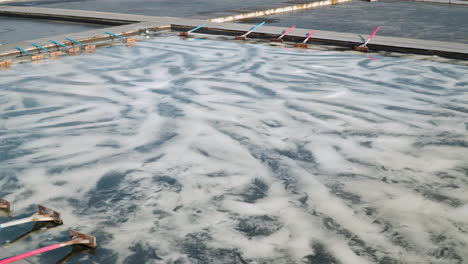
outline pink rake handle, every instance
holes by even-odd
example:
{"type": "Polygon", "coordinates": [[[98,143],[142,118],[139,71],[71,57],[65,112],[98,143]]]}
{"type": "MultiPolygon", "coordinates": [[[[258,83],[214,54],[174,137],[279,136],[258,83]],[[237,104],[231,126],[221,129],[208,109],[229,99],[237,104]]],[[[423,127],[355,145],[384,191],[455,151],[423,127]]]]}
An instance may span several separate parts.
{"type": "Polygon", "coordinates": [[[305,40],[304,41],[303,43],[306,43],[313,35],[316,31],[317,30],[312,30],[305,40]]]}
{"type": "Polygon", "coordinates": [[[291,27],[282,34],[279,38],[280,39],[284,37],[286,35],[296,27],[296,25],[294,25],[291,27]]]}
{"type": "Polygon", "coordinates": [[[377,27],[369,37],[368,39],[372,39],[380,29],[380,27],[377,27]]]}
{"type": "Polygon", "coordinates": [[[380,29],[380,27],[377,27],[369,37],[365,43],[362,45],[366,46],[371,40],[380,29]]]}
{"type": "Polygon", "coordinates": [[[64,245],[61,243],[57,244],[56,244],[45,247],[26,253],[16,256],[1,260],[0,259],[0,264],[5,264],[14,262],[20,260],[36,255],[46,252],[63,247],[64,245]]]}

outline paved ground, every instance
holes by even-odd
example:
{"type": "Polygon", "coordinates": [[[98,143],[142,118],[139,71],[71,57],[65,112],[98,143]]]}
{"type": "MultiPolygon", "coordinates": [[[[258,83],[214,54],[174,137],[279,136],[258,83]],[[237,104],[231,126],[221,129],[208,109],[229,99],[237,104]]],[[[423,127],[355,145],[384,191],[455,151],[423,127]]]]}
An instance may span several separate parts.
{"type": "Polygon", "coordinates": [[[355,1],[348,3],[304,11],[247,20],[239,21],[241,23],[254,23],[258,21],[267,21],[268,25],[281,26],[289,26],[295,24],[303,28],[313,28],[332,31],[365,34],[372,32],[378,26],[382,26],[379,35],[422,39],[459,42],[468,43],[468,6],[402,1],[384,0],[386,1],[373,2],[355,1]]]}

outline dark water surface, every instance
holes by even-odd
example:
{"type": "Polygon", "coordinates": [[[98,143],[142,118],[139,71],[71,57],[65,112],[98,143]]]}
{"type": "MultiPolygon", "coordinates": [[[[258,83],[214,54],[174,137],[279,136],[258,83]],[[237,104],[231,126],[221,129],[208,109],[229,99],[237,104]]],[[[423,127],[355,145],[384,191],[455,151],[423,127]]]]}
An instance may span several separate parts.
{"type": "Polygon", "coordinates": [[[300,3],[312,2],[313,0],[245,0],[238,1],[214,0],[199,0],[195,1],[177,0],[83,0],[66,0],[62,1],[52,0],[39,0],[35,1],[24,1],[12,3],[9,5],[28,6],[55,8],[60,8],[84,10],[100,11],[124,13],[145,15],[183,17],[202,18],[212,18],[216,17],[272,8],[292,5],[300,3]]]}
{"type": "Polygon", "coordinates": [[[47,36],[52,36],[71,33],[81,32],[105,27],[107,26],[92,24],[86,24],[67,22],[50,20],[21,18],[5,17],[0,16],[0,44],[5,44],[40,38],[47,36]]]}
{"type": "Polygon", "coordinates": [[[268,25],[289,27],[295,25],[301,28],[307,28],[321,30],[363,34],[367,36],[377,27],[382,27],[377,35],[443,41],[468,43],[468,6],[402,1],[385,0],[376,2],[356,1],[327,7],[258,18],[239,21],[241,23],[256,23],[262,21],[267,21],[268,25]]]}
{"type": "MultiPolygon", "coordinates": [[[[15,218],[32,214],[35,204],[45,204],[63,213],[65,225],[36,233],[8,247],[11,252],[20,253],[67,239],[67,229],[72,228],[97,236],[99,247],[94,251],[75,256],[67,263],[279,263],[462,263],[467,260],[468,214],[468,67],[424,61],[376,56],[377,61],[362,55],[327,51],[302,51],[231,42],[162,37],[138,43],[133,49],[121,46],[98,50],[95,54],[64,58],[39,64],[21,64],[0,73],[0,196],[13,202],[15,218]]],[[[0,245],[4,245],[31,229],[32,224],[0,230],[0,245]]],[[[55,263],[71,250],[61,249],[32,259],[36,263],[55,263]]],[[[8,220],[0,213],[0,223],[8,220]]]]}

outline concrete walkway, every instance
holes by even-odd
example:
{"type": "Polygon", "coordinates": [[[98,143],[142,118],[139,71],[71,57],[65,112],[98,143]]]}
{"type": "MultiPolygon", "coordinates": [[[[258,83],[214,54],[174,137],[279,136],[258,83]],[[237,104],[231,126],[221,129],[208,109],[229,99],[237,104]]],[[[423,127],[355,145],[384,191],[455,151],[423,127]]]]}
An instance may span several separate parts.
{"type": "MultiPolygon", "coordinates": [[[[108,31],[124,35],[136,35],[146,29],[157,31],[166,30],[184,31],[202,24],[208,25],[197,32],[203,33],[229,35],[240,35],[255,25],[231,23],[221,23],[207,22],[206,20],[136,15],[102,12],[60,9],[10,6],[0,6],[0,15],[42,18],[81,22],[82,23],[99,23],[117,25],[113,27],[66,35],[83,42],[90,42],[111,39],[103,32],[108,31]]],[[[368,46],[373,50],[430,55],[435,55],[443,57],[461,59],[468,59],[468,45],[460,43],[422,40],[380,36],[376,36],[368,46]]],[[[316,31],[310,43],[347,47],[351,48],[363,42],[368,37],[363,35],[325,31],[316,31]]],[[[14,47],[19,46],[29,51],[38,50],[29,43],[33,42],[51,47],[50,39],[66,43],[65,34],[0,46],[0,58],[20,54],[14,47]]],[[[286,28],[263,26],[257,31],[248,36],[252,38],[269,39],[277,36],[286,28]]],[[[305,35],[309,33],[310,29],[297,29],[283,39],[287,41],[298,42],[303,40],[305,35]]]]}

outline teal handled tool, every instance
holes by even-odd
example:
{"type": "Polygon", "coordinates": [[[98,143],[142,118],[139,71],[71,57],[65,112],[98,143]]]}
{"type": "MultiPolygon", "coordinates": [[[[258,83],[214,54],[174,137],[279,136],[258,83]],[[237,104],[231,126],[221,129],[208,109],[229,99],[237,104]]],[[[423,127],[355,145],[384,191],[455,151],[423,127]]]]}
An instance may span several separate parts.
{"type": "Polygon", "coordinates": [[[81,50],[80,49],[79,47],[74,48],[76,47],[69,48],[65,45],[61,43],[54,40],[48,40],[51,42],[55,44],[57,48],[57,51],[51,53],[51,56],[61,56],[62,54],[59,47],[60,46],[68,50],[68,53],[74,54],[72,53],[77,53],[81,50]]]}
{"type": "Polygon", "coordinates": [[[206,24],[202,24],[204,25],[201,25],[190,30],[186,32],[180,32],[179,35],[181,36],[188,37],[190,33],[192,33],[197,30],[206,26],[206,24]]]}
{"type": "Polygon", "coordinates": [[[69,47],[61,43],[54,40],[48,40],[53,43],[57,46],[57,50],[59,51],[60,50],[59,47],[60,46],[66,49],[67,49],[68,53],[71,54],[75,54],[80,52],[80,47],[73,47],[69,48],[69,47]]]}
{"type": "Polygon", "coordinates": [[[18,46],[16,46],[16,50],[17,48],[20,52],[21,57],[23,52],[24,53],[30,56],[32,56],[34,55],[29,52],[25,50],[18,46]]]}
{"type": "Polygon", "coordinates": [[[86,45],[78,41],[68,37],[65,38],[70,41],[73,47],[73,44],[77,44],[83,47],[84,47],[84,49],[88,51],[95,50],[96,48],[96,46],[94,45],[86,45]]]}
{"type": "MultiPolygon", "coordinates": [[[[43,50],[47,52],[50,52],[48,49],[35,43],[31,43],[33,46],[38,47],[38,48],[43,50]]],[[[40,53],[40,50],[39,51],[40,53]]]]}
{"type": "MultiPolygon", "coordinates": [[[[48,49],[42,46],[35,43],[30,43],[34,46],[49,53],[51,57],[58,57],[62,55],[62,52],[60,51],[51,51],[48,49]]],[[[40,50],[39,51],[40,53],[40,50]]]]}
{"type": "Polygon", "coordinates": [[[126,41],[127,44],[135,43],[136,42],[136,38],[127,38],[117,34],[109,32],[104,32],[107,34],[111,36],[112,39],[112,36],[126,41]]]}
{"type": "Polygon", "coordinates": [[[31,57],[31,60],[35,61],[44,59],[44,55],[42,54],[40,54],[34,55],[18,46],[16,46],[16,50],[17,48],[20,52],[20,56],[23,56],[23,53],[31,57]]]}
{"type": "Polygon", "coordinates": [[[107,34],[112,36],[117,37],[121,39],[125,39],[125,37],[121,36],[120,35],[109,32],[104,32],[107,34]]]}
{"type": "Polygon", "coordinates": [[[67,46],[54,40],[48,40],[51,42],[55,44],[56,44],[56,45],[58,49],[58,46],[60,46],[64,48],[69,48],[67,46]]]}
{"type": "Polygon", "coordinates": [[[235,39],[238,40],[246,40],[248,35],[256,30],[265,24],[267,22],[263,22],[259,24],[252,28],[247,32],[244,34],[240,36],[236,36],[235,39]]]}
{"type": "Polygon", "coordinates": [[[73,46],[73,43],[78,44],[78,45],[83,46],[84,46],[84,44],[78,41],[68,37],[66,37],[66,39],[72,42],[72,44],[73,46]]]}

